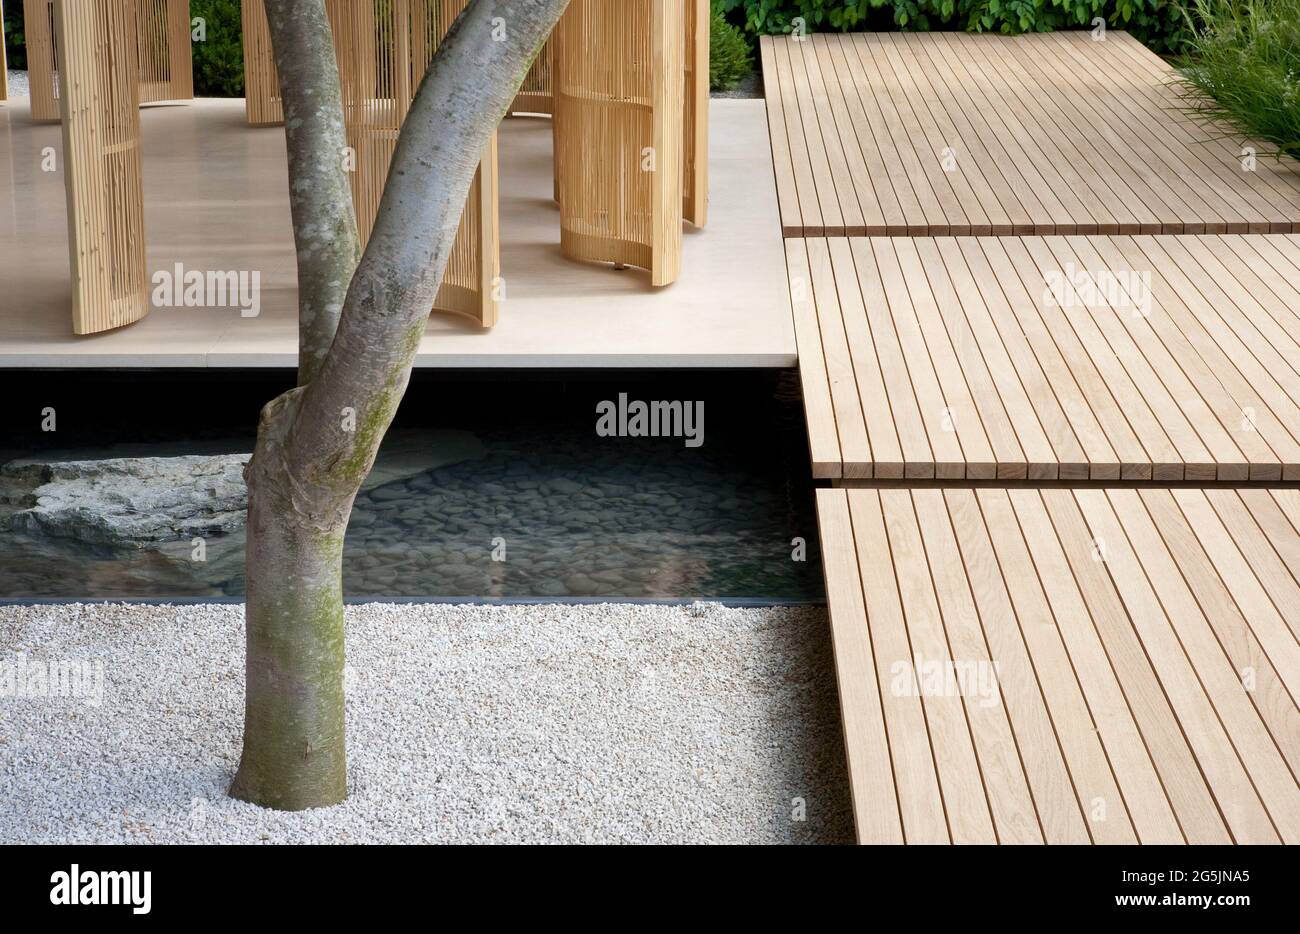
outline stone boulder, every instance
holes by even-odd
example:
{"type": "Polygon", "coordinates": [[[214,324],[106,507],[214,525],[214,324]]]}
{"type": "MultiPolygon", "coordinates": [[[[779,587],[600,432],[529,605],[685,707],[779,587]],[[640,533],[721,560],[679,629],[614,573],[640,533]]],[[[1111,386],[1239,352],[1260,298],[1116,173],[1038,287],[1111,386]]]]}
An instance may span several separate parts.
{"type": "Polygon", "coordinates": [[[243,528],[247,501],[243,472],[249,454],[227,454],[78,460],[43,463],[32,461],[11,462],[0,469],[5,497],[16,510],[7,517],[10,528],[102,544],[144,547],[157,542],[228,533],[243,528]]]}

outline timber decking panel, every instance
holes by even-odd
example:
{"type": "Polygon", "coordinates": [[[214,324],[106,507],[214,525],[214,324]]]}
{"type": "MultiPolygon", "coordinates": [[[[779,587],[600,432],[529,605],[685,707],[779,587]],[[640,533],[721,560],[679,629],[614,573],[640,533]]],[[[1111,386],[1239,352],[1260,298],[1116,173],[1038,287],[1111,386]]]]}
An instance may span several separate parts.
{"type": "Polygon", "coordinates": [[[788,239],[786,249],[814,477],[835,479],[1300,481],[1300,235],[1268,235],[788,239]]]}
{"type": "Polygon", "coordinates": [[[820,489],[818,510],[855,819],[860,842],[1099,843],[1292,843],[1300,841],[1300,790],[1295,779],[1300,750],[1300,642],[1299,489],[951,488],[820,489]]]}
{"type": "Polygon", "coordinates": [[[858,33],[762,38],[761,54],[783,231],[786,236],[846,236],[1292,232],[1300,230],[1300,162],[1266,156],[1267,144],[1244,143],[1229,131],[1188,114],[1177,74],[1125,32],[1108,30],[1101,42],[1083,30],[1009,37],[955,33],[858,33]]]}

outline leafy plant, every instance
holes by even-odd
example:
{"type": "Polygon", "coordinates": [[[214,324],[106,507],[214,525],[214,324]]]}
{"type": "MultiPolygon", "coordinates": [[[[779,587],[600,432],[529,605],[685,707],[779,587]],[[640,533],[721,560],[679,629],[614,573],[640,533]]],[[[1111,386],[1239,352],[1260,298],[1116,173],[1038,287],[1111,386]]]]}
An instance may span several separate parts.
{"type": "Polygon", "coordinates": [[[23,70],[27,68],[22,8],[21,0],[9,0],[4,5],[3,27],[5,48],[9,68],[23,70]]]}
{"type": "Polygon", "coordinates": [[[194,85],[196,96],[239,97],[244,94],[244,77],[241,26],[241,0],[191,0],[190,9],[191,21],[198,17],[204,21],[204,40],[192,42],[194,85]]]}
{"type": "Polygon", "coordinates": [[[710,29],[710,53],[709,70],[711,90],[729,90],[752,73],[754,67],[749,45],[742,31],[727,20],[716,4],[712,10],[710,29]]]}
{"type": "Polygon", "coordinates": [[[721,11],[742,20],[750,34],[778,34],[792,32],[798,25],[807,31],[901,28],[910,30],[957,29],[980,32],[991,31],[1009,34],[1091,26],[1096,17],[1104,19],[1108,27],[1126,29],[1158,51],[1176,51],[1186,37],[1186,24],[1177,0],[717,0],[721,11]]]}
{"type": "Polygon", "coordinates": [[[1187,95],[1188,107],[1203,116],[1223,120],[1246,135],[1273,142],[1281,152],[1300,157],[1300,0],[1193,0],[1185,15],[1191,35],[1189,55],[1181,61],[1183,77],[1200,93],[1187,95]]]}

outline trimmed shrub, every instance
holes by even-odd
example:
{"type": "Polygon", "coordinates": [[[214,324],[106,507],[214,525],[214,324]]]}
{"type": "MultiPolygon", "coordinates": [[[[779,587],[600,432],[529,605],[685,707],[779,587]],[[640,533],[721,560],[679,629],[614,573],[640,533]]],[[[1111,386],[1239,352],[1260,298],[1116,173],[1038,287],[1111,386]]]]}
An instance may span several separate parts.
{"type": "Polygon", "coordinates": [[[741,30],[726,20],[715,4],[712,12],[710,30],[710,54],[709,69],[711,90],[729,90],[753,72],[753,62],[748,43],[741,30]]]}

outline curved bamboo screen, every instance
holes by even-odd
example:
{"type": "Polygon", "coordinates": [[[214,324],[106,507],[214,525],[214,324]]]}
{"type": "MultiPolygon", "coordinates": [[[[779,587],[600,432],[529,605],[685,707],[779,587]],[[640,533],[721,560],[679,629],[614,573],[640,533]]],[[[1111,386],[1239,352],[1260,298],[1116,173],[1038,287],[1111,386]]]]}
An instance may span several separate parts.
{"type": "MultiPolygon", "coordinates": [[[[145,103],[163,100],[193,99],[193,87],[188,0],[124,0],[132,9],[130,16],[137,31],[132,43],[137,64],[138,102],[145,103]]],[[[54,26],[56,0],[24,0],[24,29],[28,58],[32,118],[37,122],[58,122],[60,118],[58,95],[60,82],[57,72],[58,46],[54,26]]],[[[80,0],[71,0],[71,11],[81,11],[80,0]]]]}
{"type": "Polygon", "coordinates": [[[241,23],[245,84],[246,119],[249,125],[259,126],[283,123],[283,112],[277,73],[266,14],[264,0],[241,0],[241,23]]]}
{"type": "Polygon", "coordinates": [[[544,44],[526,76],[509,111],[511,115],[523,113],[551,115],[553,111],[552,96],[552,42],[549,38],[544,44]]]}
{"type": "Polygon", "coordinates": [[[54,0],[23,0],[24,16],[24,36],[28,60],[29,76],[29,90],[32,119],[37,122],[58,122],[60,118],[58,95],[58,77],[55,64],[56,59],[54,21],[54,0]]]}
{"type": "Polygon", "coordinates": [[[648,268],[653,286],[673,283],[680,271],[683,209],[683,0],[572,0],[555,31],[554,84],[555,155],[563,253],[576,259],[648,268]]]}
{"type": "Polygon", "coordinates": [[[121,326],[142,318],[148,312],[139,121],[136,0],[60,0],[54,4],[55,32],[61,57],[59,100],[62,111],[63,165],[67,198],[74,332],[82,335],[121,326]]]}
{"type": "Polygon", "coordinates": [[[189,0],[137,0],[139,75],[139,97],[141,103],[194,98],[189,12],[189,0]]]}
{"type": "MultiPolygon", "coordinates": [[[[441,40],[468,0],[331,0],[348,141],[356,159],[351,181],[359,232],[364,244],[372,229],[400,129],[419,84],[441,40]]],[[[494,280],[499,276],[497,165],[495,135],[476,173],[442,285],[434,303],[434,310],[464,315],[487,327],[496,323],[498,312],[494,280]]]]}
{"type": "Polygon", "coordinates": [[[684,11],[685,52],[684,57],[685,84],[684,91],[683,214],[685,219],[696,227],[704,227],[707,218],[710,13],[709,0],[685,0],[684,11]]]}

